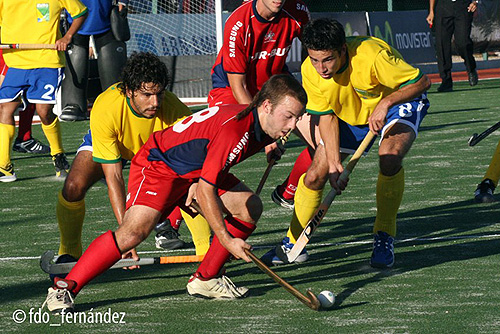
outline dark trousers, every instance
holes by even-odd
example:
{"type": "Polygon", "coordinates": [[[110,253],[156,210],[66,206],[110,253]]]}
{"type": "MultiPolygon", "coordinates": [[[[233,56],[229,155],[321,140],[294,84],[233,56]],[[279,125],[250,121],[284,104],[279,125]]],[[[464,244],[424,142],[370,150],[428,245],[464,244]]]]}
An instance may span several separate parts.
{"type": "Polygon", "coordinates": [[[472,25],[473,13],[467,11],[470,0],[437,0],[435,11],[434,23],[436,35],[436,51],[440,76],[443,82],[451,82],[452,56],[452,35],[455,39],[455,43],[458,53],[464,60],[465,65],[468,72],[476,70],[476,63],[473,57],[473,44],[470,35],[472,25]]]}

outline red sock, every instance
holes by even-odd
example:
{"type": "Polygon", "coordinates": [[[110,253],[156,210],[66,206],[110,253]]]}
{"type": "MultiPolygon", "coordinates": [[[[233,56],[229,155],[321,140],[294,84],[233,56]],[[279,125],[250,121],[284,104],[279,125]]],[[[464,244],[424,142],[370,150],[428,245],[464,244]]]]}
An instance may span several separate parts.
{"type": "MultiPolygon", "coordinates": [[[[229,259],[231,255],[220,243],[217,237],[215,235],[207,253],[204,259],[198,268],[197,272],[205,279],[209,279],[217,277],[224,265],[229,259]]],[[[226,217],[225,221],[227,230],[233,237],[245,240],[255,230],[256,226],[250,223],[242,221],[233,217],[226,217]]]]}
{"type": "Polygon", "coordinates": [[[182,219],[182,216],[181,211],[179,207],[176,207],[170,214],[167,218],[170,221],[172,228],[178,231],[180,227],[182,219]]]}
{"type": "Polygon", "coordinates": [[[117,247],[113,232],[107,231],[92,242],[77,262],[66,278],[68,280],[76,281],[76,287],[71,291],[76,294],[90,281],[108,269],[119,260],[121,259],[121,252],[117,247]]]}
{"type": "Polygon", "coordinates": [[[22,141],[30,140],[28,139],[32,138],[32,122],[36,106],[35,104],[28,104],[28,105],[25,110],[20,112],[19,115],[19,123],[18,134],[17,138],[22,141]]]}
{"type": "Polygon", "coordinates": [[[281,185],[279,189],[282,193],[283,198],[290,200],[294,198],[298,183],[300,178],[308,169],[312,162],[312,158],[308,148],[305,148],[298,157],[295,163],[291,172],[285,182],[281,185]]]}

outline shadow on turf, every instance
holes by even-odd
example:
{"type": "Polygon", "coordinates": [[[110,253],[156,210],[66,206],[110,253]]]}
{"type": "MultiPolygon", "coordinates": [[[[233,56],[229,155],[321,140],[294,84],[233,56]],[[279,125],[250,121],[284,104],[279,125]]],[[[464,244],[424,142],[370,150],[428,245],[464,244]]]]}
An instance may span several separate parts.
{"type": "MultiPolygon", "coordinates": [[[[309,246],[310,260],[305,264],[271,267],[279,276],[297,288],[307,286],[306,284],[338,279],[353,278],[352,282],[348,283],[341,292],[337,293],[337,300],[334,309],[358,306],[363,304],[344,304],[353,293],[366,286],[380,281],[387,277],[451,262],[457,262],[500,254],[500,243],[498,238],[479,238],[487,233],[472,233],[474,237],[469,240],[466,237],[468,232],[498,222],[499,202],[490,204],[475,204],[472,200],[468,200],[404,212],[398,215],[398,238],[409,240],[395,243],[396,261],[394,268],[385,270],[372,269],[368,263],[372,247],[371,230],[373,225],[374,217],[333,222],[324,222],[313,237],[312,244],[330,243],[334,240],[344,240],[350,237],[345,244],[317,246],[309,246]],[[375,275],[366,278],[367,273],[375,275]],[[459,240],[453,238],[461,236],[459,240]]],[[[239,268],[244,264],[238,263],[228,270],[230,278],[248,274],[266,276],[258,280],[258,284],[267,285],[255,287],[255,279],[248,279],[244,282],[238,280],[238,284],[246,285],[260,296],[280,287],[258,269],[239,268]]]]}

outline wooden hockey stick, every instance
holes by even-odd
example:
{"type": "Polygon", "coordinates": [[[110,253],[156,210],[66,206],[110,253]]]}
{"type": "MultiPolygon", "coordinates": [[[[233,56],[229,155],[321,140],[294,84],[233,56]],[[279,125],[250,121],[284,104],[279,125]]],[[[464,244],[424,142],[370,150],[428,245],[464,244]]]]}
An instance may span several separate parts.
{"type": "MultiPolygon", "coordinates": [[[[260,195],[260,194],[267,179],[276,161],[276,159],[271,159],[263,175],[255,192],[255,194],[260,195]]],[[[287,142],[291,133],[291,129],[286,135],[279,139],[278,138],[278,143],[279,147],[280,145],[284,148],[285,143],[287,142]]]]}
{"type": "Polygon", "coordinates": [[[320,303],[318,299],[314,293],[309,289],[306,292],[307,296],[303,294],[283,279],[276,274],[248,249],[245,249],[245,252],[251,259],[256,265],[260,269],[270,277],[277,283],[307,306],[312,309],[317,311],[320,307],[320,303]]]}
{"type": "MultiPolygon", "coordinates": [[[[276,254],[280,259],[286,263],[290,263],[295,261],[310,240],[312,235],[319,225],[326,214],[331,204],[336,196],[336,189],[331,189],[322,202],[296,241],[296,242],[290,251],[286,253],[282,246],[276,247],[276,254]]],[[[344,170],[339,177],[339,180],[347,181],[350,175],[360,158],[375,136],[370,130],[352,156],[344,170]]]]}
{"type": "MultiPolygon", "coordinates": [[[[202,261],[205,255],[181,255],[179,256],[168,256],[148,258],[142,258],[138,261],[131,259],[122,259],[116,262],[110,269],[113,269],[127,267],[138,265],[167,264],[193,263],[202,261]]],[[[77,262],[59,263],[53,263],[54,251],[47,251],[40,257],[40,266],[43,271],[49,274],[68,274],[77,262]]]]}
{"type": "Polygon", "coordinates": [[[0,49],[23,49],[27,50],[46,49],[55,49],[55,44],[0,44],[0,49]]]}
{"type": "Polygon", "coordinates": [[[484,131],[480,134],[475,133],[469,138],[468,143],[469,146],[474,146],[488,136],[498,129],[500,128],[500,122],[498,122],[492,126],[484,131]]]}
{"type": "MultiPolygon", "coordinates": [[[[274,280],[280,285],[306,305],[310,308],[314,310],[318,310],[320,306],[320,303],[316,296],[310,289],[306,291],[307,296],[303,294],[276,274],[249,250],[245,249],[244,251],[256,265],[260,269],[274,280]]],[[[193,199],[191,206],[202,215],[203,215],[201,208],[197,202],[193,199]]]]}

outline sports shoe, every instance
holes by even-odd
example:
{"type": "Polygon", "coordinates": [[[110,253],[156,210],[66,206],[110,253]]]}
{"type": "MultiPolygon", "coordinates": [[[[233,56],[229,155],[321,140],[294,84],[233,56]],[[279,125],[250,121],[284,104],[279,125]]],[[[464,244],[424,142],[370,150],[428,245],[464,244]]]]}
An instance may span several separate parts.
{"type": "Polygon", "coordinates": [[[59,118],[61,121],[70,122],[86,120],[87,118],[85,113],[81,110],[79,105],[75,104],[70,104],[68,105],[67,105],[62,109],[61,114],[59,118]]]}
{"type": "Polygon", "coordinates": [[[187,291],[189,295],[196,297],[208,299],[238,299],[247,297],[250,289],[243,287],[236,287],[232,281],[228,277],[223,275],[217,278],[207,279],[202,278],[200,274],[197,272],[189,278],[187,286],[187,291]]]}
{"type": "Polygon", "coordinates": [[[42,309],[47,305],[48,310],[54,314],[67,313],[74,311],[74,295],[70,290],[76,286],[76,284],[74,281],[56,278],[54,286],[49,288],[47,297],[42,306],[42,309]]]}
{"type": "Polygon", "coordinates": [[[288,200],[286,199],[281,195],[280,186],[277,186],[271,195],[271,200],[272,198],[273,202],[282,207],[293,210],[294,208],[294,200],[288,200]]]}
{"type": "Polygon", "coordinates": [[[179,239],[179,235],[178,231],[174,229],[171,225],[170,221],[167,219],[161,223],[157,224],[155,228],[156,233],[155,240],[156,248],[161,249],[165,249],[170,250],[182,248],[185,246],[185,242],[183,240],[179,239]]]}
{"type": "Polygon", "coordinates": [[[0,182],[12,182],[17,180],[17,178],[14,172],[13,166],[11,163],[5,168],[0,167],[0,182]]]}
{"type": "Polygon", "coordinates": [[[474,193],[474,198],[475,202],[480,203],[489,203],[494,202],[496,201],[493,195],[495,188],[493,181],[489,179],[485,179],[479,184],[478,184],[477,188],[474,193]]]}
{"type": "Polygon", "coordinates": [[[371,257],[370,264],[372,267],[379,268],[391,268],[394,263],[394,238],[385,232],[379,231],[374,235],[373,250],[371,257]]]}
{"type": "Polygon", "coordinates": [[[474,86],[478,84],[478,74],[476,70],[474,69],[473,71],[469,72],[468,73],[468,79],[470,86],[474,86]]]}
{"type": "Polygon", "coordinates": [[[453,90],[453,83],[450,79],[449,81],[443,81],[439,87],[438,87],[437,91],[440,92],[452,92],[453,90]]]}
{"type": "Polygon", "coordinates": [[[60,153],[53,156],[52,157],[53,162],[56,172],[56,176],[59,177],[66,177],[69,172],[70,166],[68,162],[64,153],[60,153]]]}
{"type": "Polygon", "coordinates": [[[25,141],[22,141],[18,138],[16,138],[13,146],[13,150],[18,152],[36,154],[46,154],[50,153],[50,146],[42,143],[38,140],[34,138],[31,138],[25,141]]]}
{"type": "MultiPolygon", "coordinates": [[[[57,257],[55,261],[56,264],[62,263],[66,263],[75,262],[78,260],[72,256],[68,254],[62,254],[57,257]]],[[[60,278],[64,278],[68,275],[66,274],[49,274],[51,281],[54,281],[56,277],[60,278]]]]}
{"type": "MultiPolygon", "coordinates": [[[[295,244],[290,242],[289,237],[284,237],[282,243],[269,251],[260,258],[267,266],[274,265],[276,266],[279,265],[287,264],[277,256],[276,252],[276,248],[281,247],[285,254],[288,254],[291,250],[295,244]]],[[[297,258],[292,263],[302,263],[308,261],[309,256],[305,247],[297,258]]]]}

